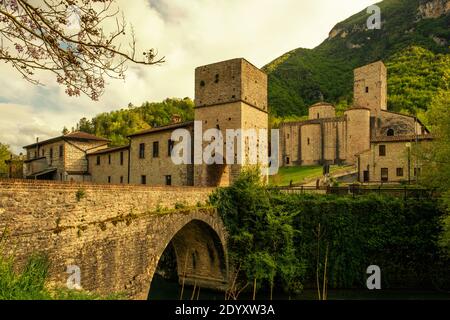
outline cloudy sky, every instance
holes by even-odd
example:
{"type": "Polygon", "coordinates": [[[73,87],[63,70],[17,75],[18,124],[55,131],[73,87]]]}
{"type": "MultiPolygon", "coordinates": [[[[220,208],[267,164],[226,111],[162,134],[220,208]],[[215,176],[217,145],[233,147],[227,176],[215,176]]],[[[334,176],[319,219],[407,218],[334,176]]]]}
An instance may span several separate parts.
{"type": "Polygon", "coordinates": [[[179,0],[118,0],[119,5],[127,20],[133,24],[137,38],[139,49],[157,48],[160,54],[166,56],[166,63],[160,66],[141,67],[129,66],[125,82],[110,80],[105,93],[98,102],[94,102],[85,97],[72,98],[65,95],[63,87],[58,87],[53,76],[49,75],[42,78],[45,86],[35,86],[28,83],[6,64],[0,63],[0,142],[9,144],[15,152],[22,152],[21,146],[34,142],[37,136],[41,140],[59,134],[64,126],[71,128],[82,117],[92,118],[98,113],[122,108],[131,103],[138,105],[145,101],[159,101],[167,97],[193,97],[194,89],[194,68],[198,66],[237,57],[244,57],[257,66],[261,67],[286,52],[299,47],[313,48],[327,38],[329,32],[336,23],[376,2],[372,0],[179,0]]]}

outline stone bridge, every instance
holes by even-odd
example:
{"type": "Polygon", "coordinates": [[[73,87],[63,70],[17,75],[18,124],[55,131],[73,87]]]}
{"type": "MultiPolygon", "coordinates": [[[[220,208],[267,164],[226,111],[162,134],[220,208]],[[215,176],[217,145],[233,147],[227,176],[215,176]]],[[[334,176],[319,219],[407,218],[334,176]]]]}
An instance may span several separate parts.
{"type": "Polygon", "coordinates": [[[147,299],[153,276],[161,256],[168,245],[173,243],[177,264],[177,270],[180,282],[218,289],[225,289],[228,277],[228,265],[226,247],[226,233],[222,222],[215,209],[204,205],[212,189],[208,188],[176,187],[160,187],[77,184],[67,184],[54,182],[1,180],[0,185],[0,233],[7,229],[6,251],[16,257],[18,265],[22,265],[32,253],[46,253],[50,259],[50,284],[57,286],[65,286],[70,275],[67,271],[68,266],[79,266],[82,288],[104,294],[116,292],[125,293],[130,299],[147,299]]]}

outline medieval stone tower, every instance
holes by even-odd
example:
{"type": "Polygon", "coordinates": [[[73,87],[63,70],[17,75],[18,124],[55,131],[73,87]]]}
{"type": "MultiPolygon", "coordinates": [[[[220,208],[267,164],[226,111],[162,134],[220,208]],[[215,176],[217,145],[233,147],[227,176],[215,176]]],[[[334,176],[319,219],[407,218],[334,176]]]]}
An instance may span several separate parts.
{"type": "Polygon", "coordinates": [[[383,110],[387,110],[387,71],[386,67],[382,61],[380,61],[358,68],[354,70],[354,107],[362,107],[370,109],[372,116],[378,117],[382,109],[383,110]]]}
{"type": "MultiPolygon", "coordinates": [[[[240,58],[198,67],[195,72],[195,121],[202,121],[202,137],[207,129],[215,128],[220,130],[224,138],[224,146],[222,156],[225,164],[215,164],[211,165],[203,164],[196,164],[194,170],[194,185],[199,186],[227,186],[237,177],[248,159],[248,139],[243,135],[235,139],[234,153],[235,157],[234,165],[225,163],[227,145],[226,144],[226,129],[240,129],[244,130],[253,129],[268,129],[267,75],[244,59],[240,58]],[[241,159],[236,159],[241,153],[241,159]],[[237,148],[241,148],[239,154],[237,148]]],[[[203,142],[203,149],[209,142],[203,142]]],[[[260,142],[258,138],[258,147],[260,142]]]]}

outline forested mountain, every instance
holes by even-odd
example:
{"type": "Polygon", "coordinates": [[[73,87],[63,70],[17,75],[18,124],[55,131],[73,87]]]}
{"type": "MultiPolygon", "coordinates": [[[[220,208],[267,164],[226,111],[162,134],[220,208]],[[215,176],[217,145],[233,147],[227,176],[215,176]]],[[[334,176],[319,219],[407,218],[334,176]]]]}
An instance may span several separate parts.
{"type": "Polygon", "coordinates": [[[441,89],[449,90],[450,56],[450,0],[386,0],[377,4],[381,9],[382,29],[368,30],[366,21],[372,15],[365,10],[336,25],[331,31],[328,39],[314,49],[295,49],[276,59],[264,67],[269,76],[269,103],[272,114],[279,116],[305,115],[309,105],[322,100],[334,103],[343,108],[352,103],[353,69],[362,65],[382,59],[387,64],[389,75],[389,107],[395,111],[407,110],[412,113],[426,109],[432,95],[441,89]]]}
{"type": "MultiPolygon", "coordinates": [[[[440,91],[450,91],[450,0],[385,0],[377,4],[381,10],[382,25],[380,30],[368,30],[366,22],[371,14],[365,10],[336,25],[331,31],[328,39],[314,49],[295,49],[276,59],[264,67],[269,76],[269,101],[271,116],[271,124],[276,125],[280,120],[295,119],[306,115],[308,106],[322,100],[334,103],[340,112],[352,104],[353,78],[353,68],[382,59],[387,66],[389,75],[388,85],[389,95],[388,102],[390,110],[418,115],[422,120],[426,120],[425,113],[434,97],[440,91]]],[[[127,144],[126,136],[139,130],[171,123],[171,114],[179,114],[183,120],[193,120],[193,102],[190,98],[179,99],[171,98],[162,102],[144,103],[141,107],[130,106],[126,109],[100,114],[90,120],[84,118],[77,124],[78,129],[84,131],[111,139],[113,145],[127,144]]]]}
{"type": "Polygon", "coordinates": [[[176,114],[181,116],[183,121],[192,120],[194,116],[194,105],[192,100],[188,98],[181,99],[169,98],[161,102],[146,102],[138,107],[131,105],[126,109],[122,109],[106,113],[102,113],[91,119],[82,118],[77,125],[77,129],[86,132],[110,139],[113,146],[124,145],[128,143],[127,136],[140,130],[170,124],[172,115],[176,114]]]}

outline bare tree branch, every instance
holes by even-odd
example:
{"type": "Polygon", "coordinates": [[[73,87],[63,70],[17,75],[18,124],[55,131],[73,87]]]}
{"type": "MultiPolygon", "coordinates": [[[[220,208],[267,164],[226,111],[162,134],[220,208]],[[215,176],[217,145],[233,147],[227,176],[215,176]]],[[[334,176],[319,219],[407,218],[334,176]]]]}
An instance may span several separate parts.
{"type": "Polygon", "coordinates": [[[141,59],[136,58],[136,39],[134,30],[131,26],[130,40],[125,41],[127,25],[123,13],[118,19],[119,9],[113,9],[114,0],[0,0],[0,60],[8,63],[28,81],[34,84],[40,84],[34,72],[41,70],[55,74],[58,83],[64,85],[69,96],[79,96],[82,92],[95,101],[104,93],[105,83],[105,78],[125,79],[126,62],[142,65],[152,65],[164,63],[164,57],[157,58],[158,52],[153,49],[146,50],[142,55],[141,59]],[[121,43],[128,43],[130,48],[129,52],[121,51],[121,43]],[[114,29],[108,33],[104,30],[109,27],[114,29]]]}

